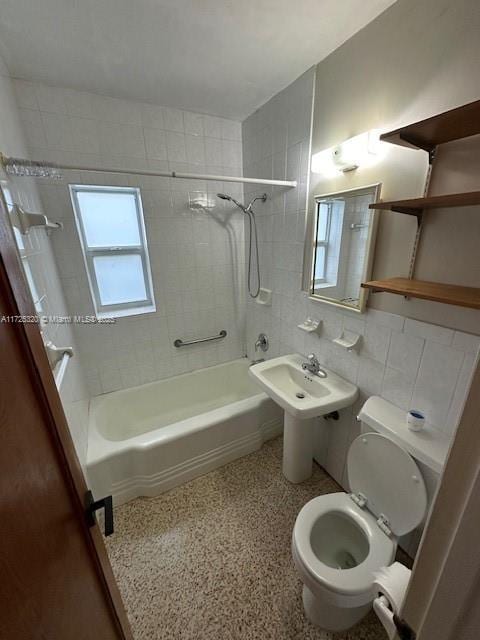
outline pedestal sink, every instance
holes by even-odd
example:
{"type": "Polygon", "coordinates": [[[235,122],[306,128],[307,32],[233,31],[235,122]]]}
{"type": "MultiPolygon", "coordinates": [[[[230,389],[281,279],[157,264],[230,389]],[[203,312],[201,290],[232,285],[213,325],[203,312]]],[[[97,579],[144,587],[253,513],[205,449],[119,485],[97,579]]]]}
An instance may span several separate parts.
{"type": "Polygon", "coordinates": [[[298,354],[291,354],[253,365],[249,370],[249,374],[268,395],[284,409],[284,427],[283,472],[286,478],[295,484],[307,479],[312,474],[313,446],[313,424],[315,418],[351,405],[356,400],[358,392],[357,387],[322,366],[327,375],[325,379],[302,369],[302,363],[307,360],[298,354]]]}

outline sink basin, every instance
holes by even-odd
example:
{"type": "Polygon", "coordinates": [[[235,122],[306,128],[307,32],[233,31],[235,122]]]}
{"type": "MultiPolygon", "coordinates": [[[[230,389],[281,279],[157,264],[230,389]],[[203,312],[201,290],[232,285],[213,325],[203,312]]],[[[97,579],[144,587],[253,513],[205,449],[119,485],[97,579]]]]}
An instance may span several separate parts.
{"type": "Polygon", "coordinates": [[[327,378],[322,378],[303,370],[301,365],[306,359],[296,354],[291,354],[253,365],[249,370],[250,375],[274,401],[278,404],[287,412],[296,418],[307,419],[323,415],[350,405],[357,399],[358,388],[334,373],[322,367],[327,372],[327,378]]]}

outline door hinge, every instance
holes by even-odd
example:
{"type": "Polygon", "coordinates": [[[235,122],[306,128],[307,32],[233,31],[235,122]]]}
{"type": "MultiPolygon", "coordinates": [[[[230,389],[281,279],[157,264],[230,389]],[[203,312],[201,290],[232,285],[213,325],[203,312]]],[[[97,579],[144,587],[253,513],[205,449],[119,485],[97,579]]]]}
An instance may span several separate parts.
{"type": "Polygon", "coordinates": [[[114,534],[113,509],[113,501],[111,495],[95,501],[92,492],[89,490],[86,495],[86,504],[85,513],[88,526],[93,527],[97,522],[95,516],[95,512],[103,508],[104,510],[104,535],[107,536],[114,534]]]}
{"type": "Polygon", "coordinates": [[[399,635],[400,640],[416,640],[416,633],[408,624],[405,620],[401,619],[394,613],[393,620],[397,631],[398,637],[399,635]]]}

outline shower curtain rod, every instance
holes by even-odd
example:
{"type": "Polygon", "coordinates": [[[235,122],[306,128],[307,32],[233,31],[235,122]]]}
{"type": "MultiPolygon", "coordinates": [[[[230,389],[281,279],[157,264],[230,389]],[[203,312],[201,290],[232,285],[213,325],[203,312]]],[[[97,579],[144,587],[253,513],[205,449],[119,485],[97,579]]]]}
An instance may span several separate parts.
{"type": "Polygon", "coordinates": [[[227,182],[281,186],[292,188],[297,186],[297,181],[277,180],[206,174],[201,174],[176,171],[154,171],[117,168],[98,168],[85,166],[61,164],[29,160],[25,159],[8,157],[0,153],[0,161],[8,174],[17,176],[61,178],[60,170],[99,173],[114,173],[153,177],[162,177],[205,180],[227,182]]]}

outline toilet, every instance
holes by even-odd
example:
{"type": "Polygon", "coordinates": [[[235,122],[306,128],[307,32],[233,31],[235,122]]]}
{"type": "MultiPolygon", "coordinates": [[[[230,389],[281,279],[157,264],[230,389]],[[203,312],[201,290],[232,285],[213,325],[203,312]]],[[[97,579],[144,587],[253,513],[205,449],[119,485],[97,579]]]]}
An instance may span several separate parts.
{"type": "MultiPolygon", "coordinates": [[[[362,423],[361,435],[354,440],[348,451],[347,468],[351,494],[341,492],[319,496],[306,503],[297,516],[292,537],[293,560],[303,583],[303,602],[306,616],[313,624],[330,631],[343,631],[351,627],[367,614],[376,595],[373,585],[374,573],[394,561],[398,537],[407,534],[423,521],[427,508],[427,493],[424,480],[416,462],[402,445],[402,430],[397,427],[393,439],[384,433],[372,432],[372,427],[378,427],[378,414],[370,416],[368,403],[372,398],[365,403],[359,417],[362,423]]],[[[382,406],[382,420],[389,422],[389,412],[382,406]]],[[[408,431],[405,423],[403,430],[408,431]]]]}

